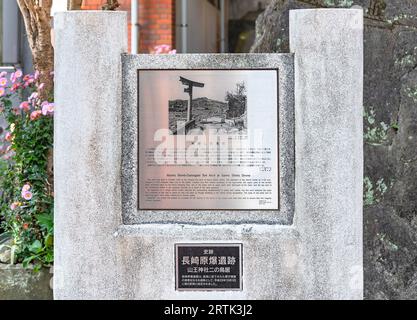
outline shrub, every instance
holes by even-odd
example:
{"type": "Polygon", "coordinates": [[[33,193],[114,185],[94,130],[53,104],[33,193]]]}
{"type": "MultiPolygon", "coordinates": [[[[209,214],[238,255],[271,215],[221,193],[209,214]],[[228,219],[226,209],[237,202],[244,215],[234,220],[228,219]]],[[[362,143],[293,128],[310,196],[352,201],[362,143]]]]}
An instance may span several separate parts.
{"type": "Polygon", "coordinates": [[[39,72],[29,75],[24,75],[19,69],[8,78],[4,72],[0,74],[0,112],[7,121],[8,126],[0,136],[0,154],[2,161],[0,168],[0,188],[1,192],[0,205],[0,214],[1,228],[12,236],[12,263],[35,264],[35,269],[52,264],[53,260],[53,191],[52,160],[53,134],[53,115],[54,111],[53,96],[49,93],[44,91],[44,86],[39,79],[39,72]],[[29,97],[24,101],[17,104],[13,101],[19,101],[22,97],[29,97]]]}

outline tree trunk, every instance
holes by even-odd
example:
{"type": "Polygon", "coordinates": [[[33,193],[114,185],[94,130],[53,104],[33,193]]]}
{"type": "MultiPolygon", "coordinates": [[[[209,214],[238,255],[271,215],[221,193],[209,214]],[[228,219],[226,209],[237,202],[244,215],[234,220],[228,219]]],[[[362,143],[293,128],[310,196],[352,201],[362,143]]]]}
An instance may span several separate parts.
{"type": "Polygon", "coordinates": [[[53,70],[54,66],[54,52],[51,41],[51,21],[50,12],[52,4],[52,0],[17,0],[21,12],[23,17],[28,40],[32,52],[34,69],[40,71],[40,76],[41,82],[45,83],[44,97],[53,90],[53,79],[50,74],[53,70]]]}
{"type": "Polygon", "coordinates": [[[68,10],[81,10],[82,5],[83,1],[84,0],[69,0],[68,3],[68,10]]]}

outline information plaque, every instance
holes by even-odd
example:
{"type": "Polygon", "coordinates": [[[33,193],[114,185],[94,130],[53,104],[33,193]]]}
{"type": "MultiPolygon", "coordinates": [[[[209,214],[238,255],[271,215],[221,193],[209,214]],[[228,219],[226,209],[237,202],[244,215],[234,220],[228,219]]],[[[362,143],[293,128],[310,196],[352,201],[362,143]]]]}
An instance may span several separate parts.
{"type": "Polygon", "coordinates": [[[191,244],[175,244],[176,280],[176,290],[193,290],[197,291],[202,290],[242,290],[242,244],[218,244],[195,243],[191,244]]]}
{"type": "Polygon", "coordinates": [[[138,69],[139,104],[138,109],[138,210],[279,210],[278,107],[278,69],[210,70],[144,70],[138,69]]]}

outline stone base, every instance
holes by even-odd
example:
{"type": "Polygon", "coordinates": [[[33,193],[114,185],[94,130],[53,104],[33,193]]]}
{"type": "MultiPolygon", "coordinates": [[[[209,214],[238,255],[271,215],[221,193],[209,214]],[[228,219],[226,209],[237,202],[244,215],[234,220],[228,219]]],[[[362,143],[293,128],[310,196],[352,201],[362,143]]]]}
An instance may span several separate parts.
{"type": "Polygon", "coordinates": [[[49,272],[49,268],[42,268],[39,272],[35,272],[30,268],[23,268],[22,265],[12,265],[0,264],[0,300],[53,300],[53,293],[50,287],[50,281],[53,275],[49,272]]]}

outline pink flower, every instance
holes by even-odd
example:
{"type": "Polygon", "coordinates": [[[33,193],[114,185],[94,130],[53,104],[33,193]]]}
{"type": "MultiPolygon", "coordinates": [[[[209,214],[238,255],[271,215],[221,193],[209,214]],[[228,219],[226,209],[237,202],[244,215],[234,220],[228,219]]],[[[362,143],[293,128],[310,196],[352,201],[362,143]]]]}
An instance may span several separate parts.
{"type": "Polygon", "coordinates": [[[10,79],[12,83],[15,83],[17,79],[21,77],[22,76],[22,72],[21,70],[17,70],[17,71],[11,74],[10,79]]]}
{"type": "Polygon", "coordinates": [[[26,200],[31,200],[33,195],[32,194],[30,191],[25,192],[23,195],[22,193],[22,197],[26,200]]]}
{"type": "Polygon", "coordinates": [[[46,116],[48,112],[48,106],[46,103],[44,106],[43,104],[42,110],[43,111],[41,111],[44,116],[46,116]]]}
{"type": "Polygon", "coordinates": [[[22,77],[23,74],[21,70],[19,68],[15,73],[15,75],[16,79],[22,77]]]}
{"type": "Polygon", "coordinates": [[[32,120],[32,121],[37,119],[42,115],[42,111],[40,110],[37,110],[33,111],[30,115],[30,120],[32,120]]]}
{"type": "Polygon", "coordinates": [[[13,83],[12,87],[11,87],[10,91],[14,92],[15,91],[20,87],[20,83],[13,83]]]}
{"type": "Polygon", "coordinates": [[[29,100],[36,99],[37,98],[39,94],[36,92],[34,92],[30,95],[29,100]]]}
{"type": "Polygon", "coordinates": [[[41,83],[38,87],[39,90],[42,90],[44,88],[45,84],[43,83],[41,83]]]}
{"type": "Polygon", "coordinates": [[[4,77],[8,74],[7,73],[6,71],[2,71],[0,74],[0,78],[3,77],[4,77]]]}
{"type": "Polygon", "coordinates": [[[5,87],[7,83],[7,79],[5,77],[1,77],[0,80],[0,86],[4,87],[4,85],[5,87]]]}
{"type": "Polygon", "coordinates": [[[25,200],[31,200],[33,195],[32,194],[30,191],[31,187],[29,184],[25,184],[22,188],[21,195],[25,200]]]}
{"type": "Polygon", "coordinates": [[[37,92],[33,92],[29,97],[28,100],[32,105],[33,107],[37,104],[39,95],[37,92]]]}
{"type": "Polygon", "coordinates": [[[0,97],[4,96],[5,92],[5,88],[4,87],[0,87],[0,97]]]}
{"type": "Polygon", "coordinates": [[[5,138],[5,140],[10,142],[12,139],[12,134],[10,132],[6,132],[5,136],[4,140],[5,138]]]}
{"type": "Polygon", "coordinates": [[[30,84],[34,83],[35,80],[32,78],[28,79],[25,83],[26,85],[30,85],[30,84]]]}
{"type": "Polygon", "coordinates": [[[40,73],[37,69],[34,74],[34,79],[37,80],[39,78],[40,74],[40,73]]]}
{"type": "Polygon", "coordinates": [[[10,209],[13,210],[14,210],[19,207],[19,202],[14,202],[10,205],[10,209]]]}
{"type": "Polygon", "coordinates": [[[30,106],[28,101],[24,101],[20,104],[19,108],[24,111],[26,112],[30,111],[30,106]]]}
{"type": "Polygon", "coordinates": [[[175,54],[176,52],[176,50],[171,50],[171,46],[166,44],[161,44],[163,45],[159,45],[155,46],[152,53],[159,54],[175,54]]]}
{"type": "Polygon", "coordinates": [[[23,78],[24,83],[24,87],[28,87],[29,86],[35,82],[35,80],[33,76],[28,74],[29,75],[25,75],[23,78]]]}
{"type": "Polygon", "coordinates": [[[20,115],[20,109],[17,107],[13,107],[12,110],[12,112],[16,115],[20,115]]]}
{"type": "Polygon", "coordinates": [[[42,114],[46,116],[46,115],[50,114],[49,115],[53,114],[54,110],[54,103],[42,103],[42,114]]]}
{"type": "Polygon", "coordinates": [[[34,92],[29,96],[28,101],[33,102],[34,99],[35,101],[38,97],[40,95],[36,92],[34,92]]]}

